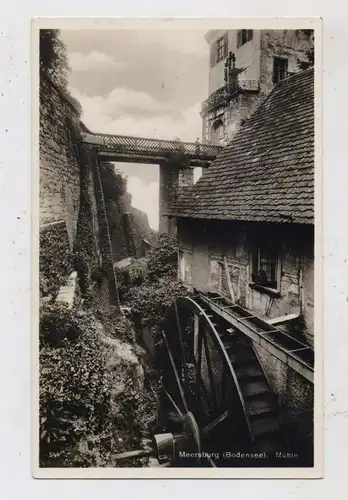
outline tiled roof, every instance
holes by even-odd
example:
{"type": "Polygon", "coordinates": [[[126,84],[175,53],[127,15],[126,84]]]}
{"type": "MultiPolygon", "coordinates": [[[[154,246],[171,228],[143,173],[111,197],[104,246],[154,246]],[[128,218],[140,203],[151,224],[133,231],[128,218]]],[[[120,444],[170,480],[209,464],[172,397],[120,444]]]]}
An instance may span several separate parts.
{"type": "Polygon", "coordinates": [[[211,165],[204,173],[195,185],[184,190],[167,214],[194,218],[274,222],[314,223],[314,70],[309,69],[280,82],[211,165]]]}

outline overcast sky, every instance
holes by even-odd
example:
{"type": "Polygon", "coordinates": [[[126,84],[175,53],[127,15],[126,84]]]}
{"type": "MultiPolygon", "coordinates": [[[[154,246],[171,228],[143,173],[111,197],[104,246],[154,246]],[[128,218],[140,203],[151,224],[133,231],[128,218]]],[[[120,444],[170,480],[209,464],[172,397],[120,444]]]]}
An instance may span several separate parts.
{"type": "MultiPolygon", "coordinates": [[[[179,137],[183,141],[195,141],[197,137],[201,139],[201,118],[199,114],[201,103],[207,96],[208,88],[208,45],[204,38],[205,31],[144,31],[124,30],[110,31],[98,30],[63,31],[61,36],[67,48],[71,72],[69,80],[69,90],[81,103],[83,110],[82,120],[91,131],[145,137],[172,139],[179,137]]],[[[128,176],[129,191],[132,195],[132,205],[147,212],[150,224],[154,229],[158,229],[158,183],[159,171],[158,166],[120,163],[117,167],[128,176]]]]}

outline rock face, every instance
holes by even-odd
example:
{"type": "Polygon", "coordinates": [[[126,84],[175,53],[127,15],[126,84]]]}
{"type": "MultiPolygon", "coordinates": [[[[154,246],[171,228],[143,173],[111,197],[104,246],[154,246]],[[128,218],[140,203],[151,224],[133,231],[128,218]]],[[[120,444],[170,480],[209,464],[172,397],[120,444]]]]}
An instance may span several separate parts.
{"type": "Polygon", "coordinates": [[[149,225],[148,217],[146,213],[136,208],[131,207],[131,213],[133,221],[134,235],[137,258],[145,257],[152,243],[152,236],[151,229],[149,225]]]}
{"type": "Polygon", "coordinates": [[[107,210],[114,263],[130,257],[139,258],[146,256],[152,244],[152,234],[147,215],[146,213],[136,208],[131,206],[131,195],[126,193],[120,196],[118,203],[112,200],[107,201],[107,210]]]}

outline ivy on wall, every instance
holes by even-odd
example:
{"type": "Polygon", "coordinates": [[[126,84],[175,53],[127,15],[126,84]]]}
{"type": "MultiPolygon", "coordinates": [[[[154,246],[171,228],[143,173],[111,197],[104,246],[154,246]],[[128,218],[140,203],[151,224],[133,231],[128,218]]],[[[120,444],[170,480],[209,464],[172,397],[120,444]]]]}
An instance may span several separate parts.
{"type": "Polygon", "coordinates": [[[88,189],[88,181],[89,165],[82,161],[80,163],[80,201],[79,214],[77,226],[77,231],[74,246],[74,266],[78,274],[80,287],[82,295],[86,294],[88,289],[90,276],[93,266],[98,266],[98,259],[95,236],[94,234],[93,215],[88,189]]]}
{"type": "Polygon", "coordinates": [[[73,267],[73,256],[69,244],[68,236],[65,223],[62,221],[42,228],[40,232],[40,264],[39,268],[40,276],[40,296],[50,296],[55,298],[58,293],[59,289],[65,282],[73,267]]]}

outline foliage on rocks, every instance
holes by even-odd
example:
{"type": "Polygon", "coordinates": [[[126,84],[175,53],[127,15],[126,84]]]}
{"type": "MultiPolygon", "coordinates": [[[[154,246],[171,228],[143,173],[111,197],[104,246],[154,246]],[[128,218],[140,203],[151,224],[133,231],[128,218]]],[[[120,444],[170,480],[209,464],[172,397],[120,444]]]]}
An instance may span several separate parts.
{"type": "Polygon", "coordinates": [[[52,29],[40,29],[40,73],[42,73],[49,78],[55,85],[61,89],[66,89],[69,69],[67,54],[67,50],[64,44],[60,38],[60,30],[52,29]]]}
{"type": "Polygon", "coordinates": [[[113,163],[104,162],[100,169],[101,180],[103,189],[104,196],[106,201],[112,200],[113,201],[118,202],[120,196],[126,193],[127,189],[127,180],[115,167],[113,163]]]}
{"type": "Polygon", "coordinates": [[[162,233],[158,235],[156,243],[152,248],[147,258],[148,276],[148,281],[155,281],[163,277],[176,279],[177,275],[177,267],[178,263],[177,250],[177,244],[175,236],[166,233],[162,233]]]}
{"type": "Polygon", "coordinates": [[[78,116],[81,117],[82,111],[81,103],[74,97],[70,93],[67,88],[68,79],[68,75],[71,69],[68,62],[68,56],[66,47],[60,36],[60,30],[54,29],[41,29],[39,39],[40,74],[40,80],[48,80],[74,108],[78,116]]]}
{"type": "Polygon", "coordinates": [[[299,70],[305,70],[309,68],[314,66],[315,55],[314,40],[314,30],[309,29],[307,30],[298,30],[304,35],[311,41],[311,43],[310,47],[305,50],[305,52],[306,60],[302,60],[298,59],[297,61],[297,65],[299,70]]]}
{"type": "Polygon", "coordinates": [[[44,228],[40,231],[40,296],[50,296],[55,297],[58,293],[59,289],[65,282],[69,274],[73,268],[73,259],[69,244],[66,228],[64,223],[44,228]]]}
{"type": "Polygon", "coordinates": [[[104,328],[106,334],[112,338],[120,340],[129,344],[134,345],[136,340],[134,331],[130,319],[124,316],[120,315],[116,308],[110,308],[110,311],[100,311],[98,309],[95,313],[96,318],[100,321],[104,328]]]}
{"type": "Polygon", "coordinates": [[[130,302],[133,314],[141,318],[141,326],[146,327],[159,329],[163,328],[169,312],[174,306],[176,299],[181,296],[187,296],[189,293],[186,287],[178,281],[167,278],[161,278],[154,282],[148,281],[139,287],[134,287],[130,293],[130,302]]]}
{"type": "Polygon", "coordinates": [[[127,300],[129,289],[136,286],[140,286],[145,280],[147,276],[147,258],[142,258],[140,259],[136,259],[129,265],[122,268],[116,268],[116,274],[118,286],[119,295],[121,302],[126,302],[127,300]]]}
{"type": "Polygon", "coordinates": [[[45,467],[79,467],[116,466],[114,454],[138,446],[142,438],[152,433],[157,421],[158,399],[153,389],[156,383],[149,381],[146,388],[140,380],[136,367],[118,355],[117,346],[102,339],[99,326],[92,313],[76,310],[70,311],[62,305],[45,305],[40,310],[40,466],[45,467]]]}
{"type": "Polygon", "coordinates": [[[80,204],[76,236],[74,244],[74,268],[78,273],[80,289],[83,296],[86,296],[88,291],[91,271],[92,266],[97,262],[95,239],[93,233],[94,229],[93,222],[93,216],[90,199],[88,191],[88,173],[86,165],[82,161],[80,168],[80,204]]]}
{"type": "Polygon", "coordinates": [[[141,329],[146,327],[151,329],[157,346],[161,343],[161,330],[166,328],[168,321],[172,321],[172,315],[177,297],[190,295],[192,293],[181,282],[177,280],[177,246],[175,237],[165,233],[159,235],[156,243],[147,258],[147,277],[141,285],[131,287],[127,296],[127,301],[131,307],[134,320],[137,328],[141,329]]]}

